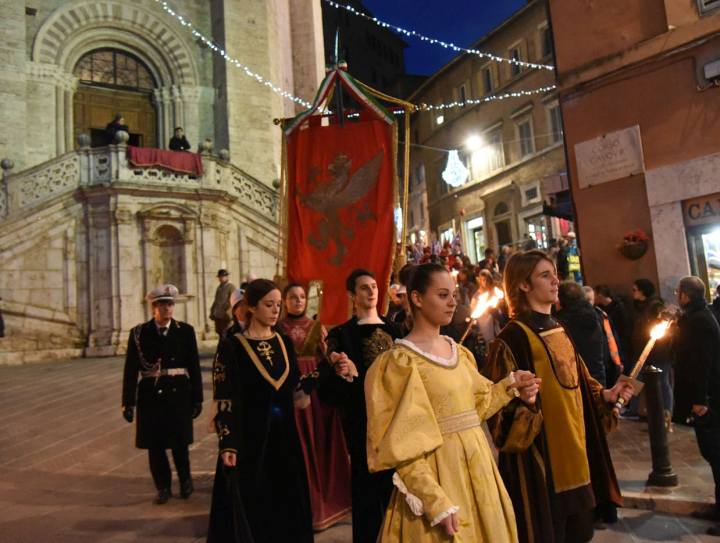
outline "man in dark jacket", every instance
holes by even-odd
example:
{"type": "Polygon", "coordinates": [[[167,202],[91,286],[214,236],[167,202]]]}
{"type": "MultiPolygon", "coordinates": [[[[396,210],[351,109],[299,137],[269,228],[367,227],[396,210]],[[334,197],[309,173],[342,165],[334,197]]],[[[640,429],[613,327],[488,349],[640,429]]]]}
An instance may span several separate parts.
{"type": "Polygon", "coordinates": [[[118,131],[122,131],[129,132],[129,128],[125,121],[124,116],[120,113],[116,113],[112,121],[106,125],[106,133],[108,140],[108,144],[116,144],[115,136],[118,131]]]}
{"type": "Polygon", "coordinates": [[[632,320],[629,312],[627,306],[619,296],[614,295],[608,285],[602,284],[594,288],[596,305],[602,309],[608,316],[615,332],[622,361],[626,368],[633,363],[631,354],[632,348],[632,320]]]}
{"type": "MultiPolygon", "coordinates": [[[[710,464],[715,484],[715,508],[709,518],[720,521],[720,327],[707,306],[705,299],[705,284],[697,277],[691,276],[681,279],[676,290],[678,302],[683,310],[673,337],[673,345],[675,357],[675,378],[676,412],[679,416],[690,419],[694,424],[697,441],[701,454],[710,464]]],[[[714,531],[713,535],[720,535],[720,526],[709,529],[714,531]]],[[[707,514],[696,514],[696,516],[707,517],[707,514]]]]}
{"type": "Polygon", "coordinates": [[[715,292],[715,296],[711,305],[711,310],[713,314],[720,325],[720,285],[718,285],[715,292]]]}
{"type": "Polygon", "coordinates": [[[129,338],[124,373],[122,400],[123,417],[131,423],[134,417],[134,409],[137,404],[136,448],[148,450],[150,469],[158,493],[155,504],[165,504],[171,496],[171,472],[165,449],[171,449],[180,484],[180,497],[186,499],[193,493],[188,447],[193,441],[193,421],[202,411],[203,394],[198,351],[195,332],[192,326],[172,319],[174,301],[179,292],[174,285],[163,285],[150,292],[147,297],[153,307],[153,319],[132,329],[129,338]],[[141,377],[138,385],[138,373],[141,377]]]}
{"type": "Polygon", "coordinates": [[[367,371],[378,355],[392,348],[394,340],[401,335],[400,326],[379,316],[377,311],[378,287],[373,273],[364,269],[356,269],[351,272],[346,281],[346,287],[355,309],[355,316],[330,331],[327,337],[327,358],[318,364],[318,373],[326,377],[320,377],[318,393],[321,400],[341,409],[351,462],[351,482],[353,543],[374,543],[378,538],[387,506],[393,489],[392,474],[390,470],[370,474],[367,462],[367,416],[365,402],[364,382],[367,371]]]}
{"type": "Polygon", "coordinates": [[[174,136],[170,139],[169,144],[169,149],[175,151],[188,151],[192,148],[186,137],[184,131],[182,127],[176,127],[174,131],[174,136]]]}
{"type": "Polygon", "coordinates": [[[558,292],[559,306],[557,318],[564,327],[593,378],[604,386],[606,385],[605,356],[607,345],[603,332],[602,325],[595,310],[586,299],[582,286],[572,281],[568,281],[560,284],[558,292]]]}

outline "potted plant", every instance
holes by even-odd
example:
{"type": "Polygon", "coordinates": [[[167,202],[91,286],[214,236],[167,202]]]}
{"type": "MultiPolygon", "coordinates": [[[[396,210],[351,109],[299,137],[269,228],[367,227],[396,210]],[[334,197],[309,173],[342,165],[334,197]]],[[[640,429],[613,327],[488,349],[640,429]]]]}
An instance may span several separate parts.
{"type": "Polygon", "coordinates": [[[648,235],[641,229],[636,229],[626,233],[623,238],[622,242],[618,247],[618,249],[623,256],[631,260],[636,260],[642,257],[647,252],[649,240],[648,235]]]}

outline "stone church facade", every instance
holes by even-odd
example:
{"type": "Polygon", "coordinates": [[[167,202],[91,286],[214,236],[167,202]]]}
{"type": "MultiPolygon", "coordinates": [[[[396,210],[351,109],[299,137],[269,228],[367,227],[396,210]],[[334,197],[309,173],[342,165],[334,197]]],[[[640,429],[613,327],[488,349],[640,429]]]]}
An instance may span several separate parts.
{"type": "MultiPolygon", "coordinates": [[[[272,119],[294,115],[298,107],[221,58],[154,0],[8,0],[0,26],[0,157],[3,169],[0,203],[0,302],[6,325],[6,337],[0,340],[0,364],[73,356],[111,355],[124,352],[130,328],[150,316],[143,294],[164,281],[176,284],[182,293],[174,313],[197,328],[199,341],[210,345],[217,340],[207,317],[214,296],[217,268],[227,267],[235,284],[248,274],[271,278],[276,272],[279,258],[277,181],[280,176],[280,132],[272,119]],[[194,150],[209,137],[202,147],[203,175],[179,174],[155,167],[134,169],[128,162],[125,142],[102,141],[104,126],[120,111],[129,127],[130,143],[165,149],[175,126],[183,126],[194,150]]],[[[168,5],[229,54],[278,86],[309,101],[324,72],[320,0],[176,0],[168,5]]]]}

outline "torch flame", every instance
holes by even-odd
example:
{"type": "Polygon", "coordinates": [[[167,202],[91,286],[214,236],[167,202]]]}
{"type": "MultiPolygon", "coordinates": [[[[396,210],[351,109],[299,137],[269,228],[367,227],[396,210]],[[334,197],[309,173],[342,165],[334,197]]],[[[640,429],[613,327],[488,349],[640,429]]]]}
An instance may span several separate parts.
{"type": "Polygon", "coordinates": [[[484,292],[477,297],[475,301],[475,307],[471,315],[471,319],[477,319],[487,311],[492,308],[495,308],[504,295],[503,291],[495,286],[492,292],[484,292]]]}
{"type": "Polygon", "coordinates": [[[667,331],[670,325],[670,321],[664,320],[666,321],[662,321],[653,327],[650,333],[651,338],[656,340],[663,337],[667,331]]]}

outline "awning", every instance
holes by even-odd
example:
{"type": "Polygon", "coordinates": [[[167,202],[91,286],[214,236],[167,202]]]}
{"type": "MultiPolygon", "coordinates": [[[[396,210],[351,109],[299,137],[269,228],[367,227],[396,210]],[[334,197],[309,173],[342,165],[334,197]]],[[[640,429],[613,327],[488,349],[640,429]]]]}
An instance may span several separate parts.
{"type": "Polygon", "coordinates": [[[543,203],[543,215],[555,217],[572,221],[574,220],[574,215],[572,202],[569,189],[564,191],[555,193],[549,196],[550,203],[543,203]]]}

